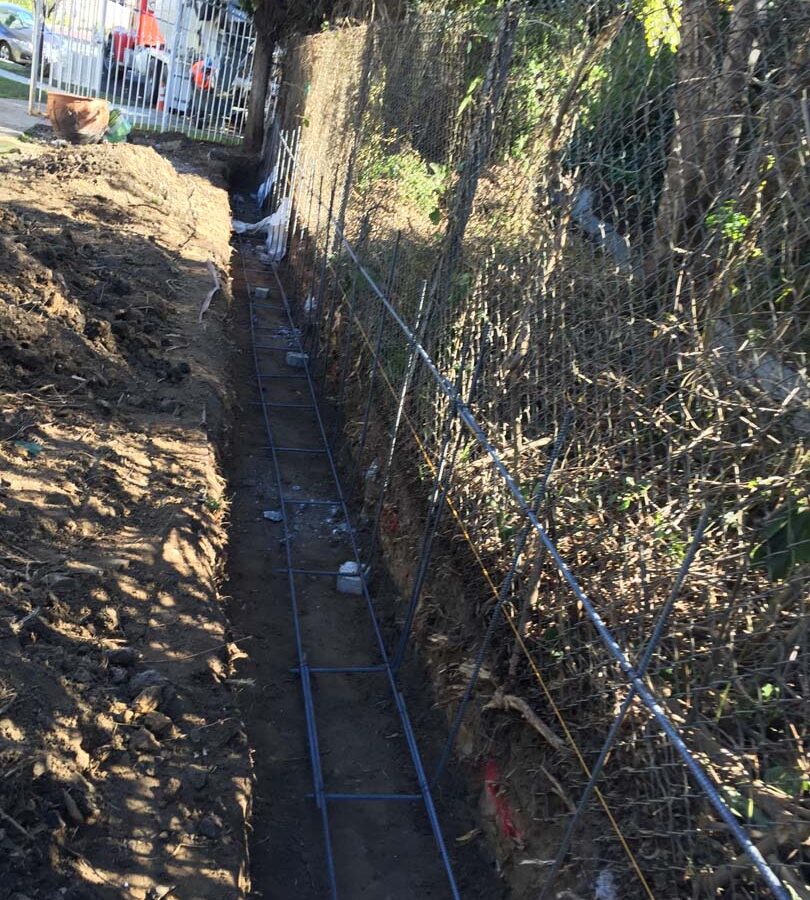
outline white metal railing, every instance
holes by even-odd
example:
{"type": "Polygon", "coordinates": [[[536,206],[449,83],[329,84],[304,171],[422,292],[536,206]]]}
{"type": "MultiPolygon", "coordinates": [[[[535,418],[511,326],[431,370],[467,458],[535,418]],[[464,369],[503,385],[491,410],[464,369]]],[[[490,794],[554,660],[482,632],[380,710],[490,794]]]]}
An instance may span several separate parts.
{"type": "Polygon", "coordinates": [[[251,18],[230,0],[62,0],[54,5],[37,0],[34,31],[36,37],[32,77],[31,112],[43,112],[48,91],[108,99],[110,106],[121,110],[136,127],[161,131],[177,131],[197,139],[237,143],[242,137],[252,76],[255,39],[251,18]]]}

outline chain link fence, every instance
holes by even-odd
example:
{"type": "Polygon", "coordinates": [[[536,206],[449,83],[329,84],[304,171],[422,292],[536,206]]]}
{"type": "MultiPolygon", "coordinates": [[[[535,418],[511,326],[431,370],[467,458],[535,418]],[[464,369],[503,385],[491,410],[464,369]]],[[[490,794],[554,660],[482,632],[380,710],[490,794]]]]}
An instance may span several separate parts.
{"type": "Polygon", "coordinates": [[[294,194],[290,263],[300,288],[302,320],[344,417],[344,438],[364,476],[365,508],[401,593],[404,621],[415,592],[414,630],[433,676],[437,702],[452,721],[467,690],[474,701],[459,715],[456,751],[482,780],[482,820],[517,897],[810,897],[808,722],[807,572],[810,553],[807,350],[810,285],[810,7],[803,2],[685,0],[658,6],[648,0],[594,4],[549,1],[330,30],[287,46],[276,127],[297,150],[276,183],[276,196],[294,194]],[[523,534],[526,511],[402,328],[379,301],[382,293],[469,407],[540,524],[523,534]],[[640,702],[596,619],[603,623],[719,793],[732,822],[723,819],[646,700],[640,702]],[[420,581],[418,571],[431,530],[433,566],[420,581]],[[763,865],[782,883],[767,885],[763,865]],[[742,849],[733,824],[751,841],[742,849]]]}

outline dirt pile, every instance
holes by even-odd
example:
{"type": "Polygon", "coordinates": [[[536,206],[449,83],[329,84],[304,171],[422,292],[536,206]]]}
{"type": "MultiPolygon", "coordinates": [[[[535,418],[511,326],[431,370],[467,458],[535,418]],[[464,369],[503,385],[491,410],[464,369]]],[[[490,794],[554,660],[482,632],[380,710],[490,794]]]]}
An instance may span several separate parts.
{"type": "Polygon", "coordinates": [[[227,285],[229,219],[228,196],[209,179],[202,150],[191,170],[188,146],[178,167],[148,147],[104,146],[41,150],[4,167],[0,181],[0,545],[0,898],[238,897],[244,892],[244,819],[251,791],[244,732],[228,685],[231,663],[240,651],[227,630],[218,592],[227,504],[213,441],[227,439],[227,291],[217,296],[201,325],[198,307],[211,286],[211,263],[227,285]]]}

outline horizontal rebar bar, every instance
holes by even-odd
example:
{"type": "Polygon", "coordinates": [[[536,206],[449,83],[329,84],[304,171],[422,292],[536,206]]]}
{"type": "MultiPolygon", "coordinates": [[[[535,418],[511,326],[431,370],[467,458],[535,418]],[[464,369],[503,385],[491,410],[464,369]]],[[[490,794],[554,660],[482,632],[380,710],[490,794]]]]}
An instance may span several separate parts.
{"type": "Polygon", "coordinates": [[[284,495],[280,498],[279,502],[288,505],[299,505],[304,506],[308,505],[315,506],[341,506],[341,501],[334,499],[318,499],[296,498],[284,495]]]}
{"type": "Polygon", "coordinates": [[[328,802],[341,801],[395,801],[418,802],[422,800],[422,794],[394,793],[345,793],[325,792],[324,797],[328,802]]]}
{"type": "MultiPolygon", "coordinates": [[[[358,666],[318,666],[309,668],[310,674],[364,674],[385,673],[386,669],[385,665],[379,664],[378,665],[358,666]]],[[[298,672],[297,667],[290,671],[298,672]]]]}
{"type": "MultiPolygon", "coordinates": [[[[302,380],[306,380],[307,376],[302,374],[294,373],[266,374],[260,373],[256,376],[260,379],[283,379],[302,380]]],[[[291,350],[287,350],[287,352],[292,352],[291,350]]]]}

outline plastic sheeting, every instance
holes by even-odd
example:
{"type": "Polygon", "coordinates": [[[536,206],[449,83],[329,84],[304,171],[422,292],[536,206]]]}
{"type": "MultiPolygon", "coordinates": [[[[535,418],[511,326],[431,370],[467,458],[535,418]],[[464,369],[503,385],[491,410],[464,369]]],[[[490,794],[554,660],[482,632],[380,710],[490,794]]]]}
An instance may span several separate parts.
{"type": "Polygon", "coordinates": [[[283,197],[275,212],[256,223],[248,223],[238,220],[233,220],[232,227],[237,234],[250,234],[262,232],[266,233],[265,249],[262,255],[262,259],[267,262],[278,262],[283,258],[286,252],[286,240],[291,210],[291,201],[290,197],[283,197]]]}
{"type": "Polygon", "coordinates": [[[259,188],[257,194],[257,202],[260,209],[262,209],[269,196],[273,186],[277,179],[278,173],[278,165],[277,162],[273,169],[266,179],[259,188]]]}

